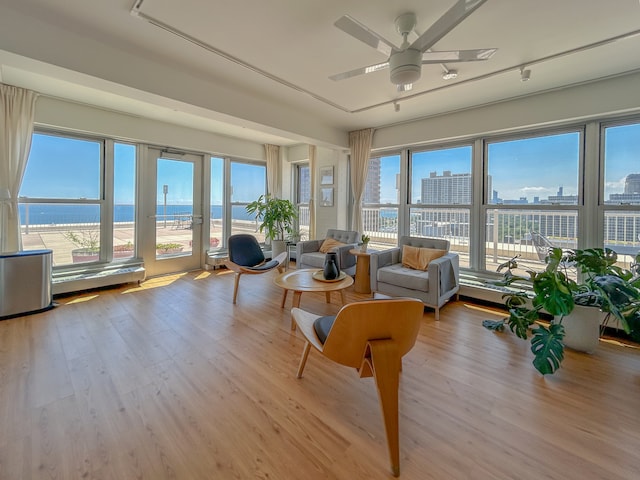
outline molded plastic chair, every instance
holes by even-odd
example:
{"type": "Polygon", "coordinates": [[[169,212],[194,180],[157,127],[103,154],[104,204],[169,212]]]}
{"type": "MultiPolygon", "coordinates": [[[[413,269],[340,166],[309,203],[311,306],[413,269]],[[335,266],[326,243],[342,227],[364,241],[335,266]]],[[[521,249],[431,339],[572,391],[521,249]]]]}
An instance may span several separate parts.
{"type": "Polygon", "coordinates": [[[343,307],[335,317],[322,317],[297,308],[292,308],[292,315],[306,341],[296,377],[301,378],[311,346],[328,358],[342,365],[356,368],[361,378],[374,376],[384,421],[392,471],[395,476],[399,476],[398,388],[402,357],[412,349],[416,341],[424,311],[424,305],[420,300],[409,298],[400,299],[370,300],[349,304],[343,307]]]}
{"type": "Polygon", "coordinates": [[[261,248],[258,242],[254,236],[247,234],[237,234],[229,237],[228,242],[228,249],[229,259],[225,264],[229,269],[235,272],[235,280],[233,298],[233,303],[236,303],[239,282],[241,274],[259,274],[266,273],[276,268],[281,272],[284,270],[284,263],[286,260],[287,252],[283,252],[274,259],[266,262],[261,248]]]}
{"type": "MultiPolygon", "coordinates": [[[[532,230],[530,233],[532,243],[536,249],[537,254],[540,261],[545,263],[550,251],[554,248],[562,248],[555,245],[545,236],[532,230]]],[[[573,250],[562,247],[563,254],[563,258],[561,264],[565,269],[575,269],[575,264],[566,260],[573,250]]]]}

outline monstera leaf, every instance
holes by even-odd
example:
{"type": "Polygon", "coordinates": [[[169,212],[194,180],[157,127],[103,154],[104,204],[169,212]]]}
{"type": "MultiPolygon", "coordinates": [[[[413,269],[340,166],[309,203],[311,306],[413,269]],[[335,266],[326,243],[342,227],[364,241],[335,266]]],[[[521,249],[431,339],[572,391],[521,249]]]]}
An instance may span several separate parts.
{"type": "Polygon", "coordinates": [[[533,306],[543,308],[549,313],[553,315],[564,316],[570,313],[575,306],[574,301],[571,281],[561,272],[544,271],[536,276],[533,287],[535,295],[533,306]]]}
{"type": "Polygon", "coordinates": [[[551,324],[548,329],[542,326],[533,330],[533,336],[531,342],[531,350],[535,357],[533,361],[534,366],[542,375],[552,374],[559,368],[564,356],[564,346],[562,342],[564,335],[564,327],[560,324],[551,324]]]}
{"type": "Polygon", "coordinates": [[[538,311],[520,307],[518,307],[509,309],[510,316],[506,319],[511,331],[516,334],[519,338],[526,339],[528,338],[528,330],[531,325],[533,325],[538,318],[538,311]]]}
{"type": "Polygon", "coordinates": [[[504,320],[495,321],[493,320],[484,320],[482,323],[483,326],[489,330],[502,332],[504,329],[504,320]]]}
{"type": "Polygon", "coordinates": [[[633,316],[640,307],[640,290],[622,279],[614,275],[602,275],[592,279],[592,283],[594,290],[599,292],[602,300],[600,307],[603,311],[611,313],[614,317],[618,319],[626,333],[630,333],[630,327],[628,319],[633,316]]]}

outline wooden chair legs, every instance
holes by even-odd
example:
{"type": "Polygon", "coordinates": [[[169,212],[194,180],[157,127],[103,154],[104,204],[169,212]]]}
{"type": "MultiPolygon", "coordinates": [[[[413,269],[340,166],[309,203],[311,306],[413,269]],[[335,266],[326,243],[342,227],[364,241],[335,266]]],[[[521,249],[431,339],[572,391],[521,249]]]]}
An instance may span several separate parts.
{"type": "Polygon", "coordinates": [[[401,367],[401,359],[399,355],[397,343],[392,340],[376,340],[368,342],[363,365],[360,370],[362,376],[373,374],[376,384],[385,427],[392,474],[397,477],[400,473],[399,436],[399,414],[398,401],[399,375],[401,367]]]}
{"type": "Polygon", "coordinates": [[[235,279],[233,297],[233,304],[236,304],[237,295],[238,291],[239,282],[241,274],[242,273],[237,272],[235,275],[235,279]]]}
{"type": "Polygon", "coordinates": [[[297,378],[302,378],[303,371],[305,367],[306,363],[310,350],[311,344],[307,341],[305,344],[302,355],[300,360],[298,369],[297,374],[297,378]]]}

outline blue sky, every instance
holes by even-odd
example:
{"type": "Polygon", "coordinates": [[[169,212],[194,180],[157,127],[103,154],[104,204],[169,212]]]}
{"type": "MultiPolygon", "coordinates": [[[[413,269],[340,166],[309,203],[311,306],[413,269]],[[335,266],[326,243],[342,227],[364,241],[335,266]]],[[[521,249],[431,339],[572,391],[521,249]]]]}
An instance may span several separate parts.
{"type": "MultiPolygon", "coordinates": [[[[503,200],[527,197],[530,203],[536,195],[543,199],[556,193],[559,186],[563,186],[565,195],[577,194],[579,149],[580,137],[577,132],[556,135],[490,143],[488,168],[493,180],[493,188],[503,200]]],[[[97,199],[100,195],[99,175],[101,142],[34,134],[30,155],[20,195],[35,198],[80,198],[97,199]]],[[[640,124],[611,127],[606,130],[605,199],[612,193],[623,192],[625,176],[630,173],[640,173],[640,124]]],[[[413,153],[411,201],[420,197],[420,178],[428,177],[431,170],[442,176],[444,169],[456,173],[469,173],[471,166],[471,146],[413,153]]],[[[192,191],[191,180],[193,169],[190,163],[161,160],[158,164],[158,179],[157,200],[160,205],[163,201],[162,186],[169,185],[168,204],[190,204],[192,191]]],[[[114,192],[116,204],[131,204],[134,200],[135,147],[127,144],[115,144],[114,192]]],[[[232,200],[236,202],[251,202],[265,191],[265,167],[248,164],[232,163],[231,177],[234,188],[232,200]]],[[[382,157],[381,168],[381,203],[397,203],[396,176],[400,167],[400,156],[382,157]]],[[[213,158],[211,204],[222,204],[222,159],[213,158]]]]}
{"type": "MultiPolygon", "coordinates": [[[[525,196],[532,203],[535,195],[545,200],[549,195],[555,195],[561,185],[565,195],[575,195],[578,190],[578,180],[580,145],[580,137],[577,132],[510,141],[492,142],[488,146],[489,153],[488,170],[492,177],[492,187],[502,199],[518,199],[525,196]]],[[[640,173],[640,124],[606,128],[605,171],[605,199],[612,193],[621,193],[624,189],[624,180],[629,173],[640,173]]],[[[411,198],[414,203],[420,198],[421,179],[428,177],[433,170],[440,176],[446,170],[456,173],[469,173],[471,169],[471,146],[419,152],[413,152],[411,198]]],[[[400,155],[381,157],[381,203],[395,203],[397,195],[395,176],[399,171],[400,155]]]]}

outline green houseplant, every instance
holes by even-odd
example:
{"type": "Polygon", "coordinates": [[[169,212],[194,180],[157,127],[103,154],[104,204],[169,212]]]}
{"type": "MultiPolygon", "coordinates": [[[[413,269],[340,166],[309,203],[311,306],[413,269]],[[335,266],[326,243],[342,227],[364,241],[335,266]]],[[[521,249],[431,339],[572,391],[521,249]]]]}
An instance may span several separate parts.
{"type": "Polygon", "coordinates": [[[546,268],[543,272],[527,271],[528,277],[517,275],[512,272],[518,267],[515,257],[498,269],[507,268],[503,281],[494,282],[502,286],[511,286],[516,282],[526,282],[531,284],[533,296],[524,290],[503,294],[510,315],[501,321],[485,321],[483,326],[495,330],[503,330],[505,323],[519,338],[527,339],[531,328],[531,347],[534,356],[533,365],[542,374],[554,373],[559,367],[564,357],[564,344],[565,328],[562,320],[573,311],[576,305],[598,308],[608,316],[617,319],[622,329],[636,339],[640,339],[640,253],[635,258],[635,262],[629,270],[616,266],[617,254],[609,249],[594,248],[564,252],[558,248],[551,248],[546,259],[546,268]],[[553,315],[556,319],[548,325],[536,324],[542,311],[553,315]],[[581,281],[575,281],[567,275],[566,268],[577,268],[581,275],[581,281]]]}
{"type": "Polygon", "coordinates": [[[64,237],[78,247],[77,249],[73,249],[71,253],[73,263],[81,263],[95,261],[99,259],[100,247],[100,235],[98,231],[92,230],[80,230],[79,232],[69,231],[63,234],[64,237]]]}
{"type": "Polygon", "coordinates": [[[366,252],[370,241],[370,237],[368,235],[364,234],[362,234],[361,238],[361,242],[360,247],[361,245],[361,251],[366,252]]]}
{"type": "Polygon", "coordinates": [[[256,201],[249,203],[246,207],[246,211],[251,214],[255,214],[255,218],[262,222],[259,226],[259,231],[264,232],[267,239],[272,240],[283,241],[294,232],[294,222],[298,215],[296,209],[291,201],[282,199],[275,198],[269,195],[261,195],[256,201]]]}

